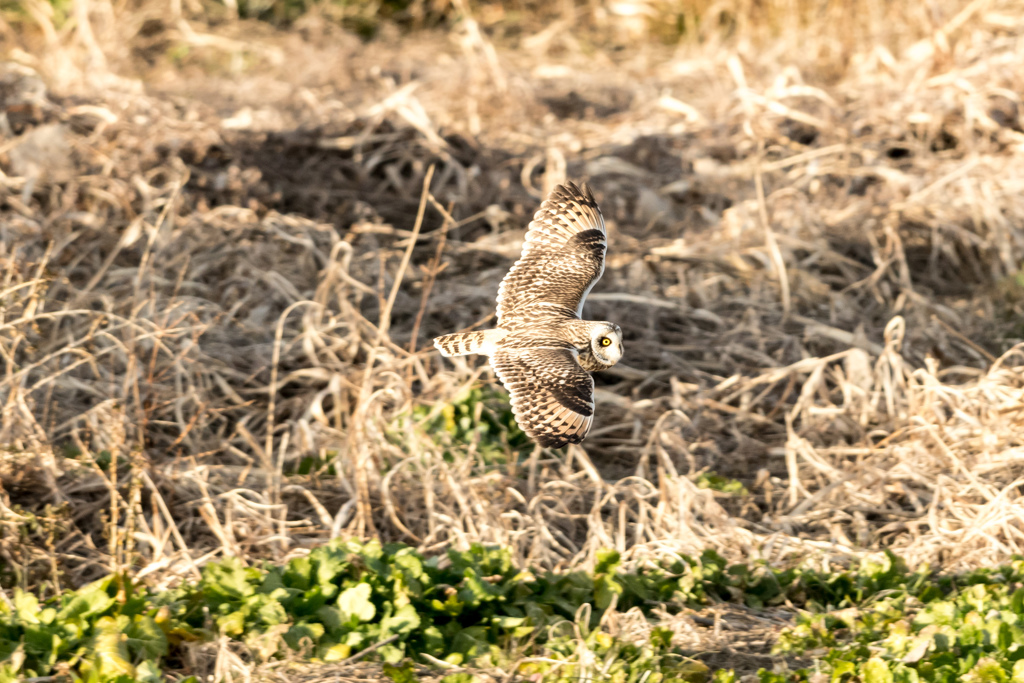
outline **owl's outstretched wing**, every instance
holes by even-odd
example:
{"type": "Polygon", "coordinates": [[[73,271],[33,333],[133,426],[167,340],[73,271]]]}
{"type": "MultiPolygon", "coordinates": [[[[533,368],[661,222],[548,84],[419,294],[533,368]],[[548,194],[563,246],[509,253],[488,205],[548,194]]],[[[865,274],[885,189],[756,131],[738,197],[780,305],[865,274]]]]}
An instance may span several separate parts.
{"type": "Polygon", "coordinates": [[[558,448],[570,443],[580,443],[591,429],[594,412],[594,384],[591,375],[580,366],[576,359],[577,352],[570,348],[500,348],[490,357],[491,366],[510,394],[512,411],[520,428],[535,441],[545,447],[558,448]]]}
{"type": "Polygon", "coordinates": [[[499,286],[497,301],[498,325],[504,329],[513,330],[546,318],[580,317],[585,298],[604,270],[604,259],[607,248],[607,237],[605,224],[591,189],[585,183],[581,188],[570,181],[552,191],[536,213],[528,229],[521,258],[514,264],[499,286]]]}

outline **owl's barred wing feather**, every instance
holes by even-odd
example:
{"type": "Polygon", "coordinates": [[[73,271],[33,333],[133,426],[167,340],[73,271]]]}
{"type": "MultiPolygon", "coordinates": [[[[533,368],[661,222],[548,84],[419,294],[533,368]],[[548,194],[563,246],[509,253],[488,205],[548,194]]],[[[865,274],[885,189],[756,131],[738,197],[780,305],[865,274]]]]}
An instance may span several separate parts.
{"type": "Polygon", "coordinates": [[[535,348],[499,348],[491,358],[491,364],[496,374],[509,392],[512,411],[521,429],[543,447],[559,448],[569,443],[581,443],[592,426],[595,405],[593,397],[594,385],[591,375],[580,366],[576,359],[576,350],[567,348],[535,348]]]}
{"type": "Polygon", "coordinates": [[[579,318],[587,294],[603,272],[607,241],[605,224],[592,192],[586,184],[581,188],[573,183],[568,182],[555,188],[541,205],[528,229],[521,258],[514,264],[499,286],[497,301],[497,314],[500,327],[513,330],[542,318],[579,318]]]}

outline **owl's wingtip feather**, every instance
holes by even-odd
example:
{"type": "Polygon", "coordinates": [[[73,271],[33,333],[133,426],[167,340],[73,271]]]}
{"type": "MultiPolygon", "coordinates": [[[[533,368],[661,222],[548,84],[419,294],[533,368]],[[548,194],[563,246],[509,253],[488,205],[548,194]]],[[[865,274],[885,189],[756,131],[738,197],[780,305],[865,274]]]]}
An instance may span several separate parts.
{"type": "Polygon", "coordinates": [[[592,188],[588,182],[582,181],[578,184],[570,179],[554,187],[548,195],[548,199],[567,198],[565,199],[582,198],[588,202],[596,204],[596,200],[592,188]]]}

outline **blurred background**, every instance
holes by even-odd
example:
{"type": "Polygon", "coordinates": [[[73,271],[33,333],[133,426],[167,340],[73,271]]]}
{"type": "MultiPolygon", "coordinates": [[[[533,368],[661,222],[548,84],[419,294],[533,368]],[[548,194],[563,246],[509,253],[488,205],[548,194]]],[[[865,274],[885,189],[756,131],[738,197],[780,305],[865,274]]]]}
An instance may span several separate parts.
{"type": "Polygon", "coordinates": [[[860,557],[884,548],[955,570],[997,562],[1022,549],[1021,441],[1024,166],[1021,109],[1024,9],[1018,1],[630,0],[483,2],[436,0],[0,0],[0,301],[2,506],[47,521],[25,534],[7,521],[0,554],[31,578],[57,571],[73,586],[123,567],[169,586],[214,556],[286,559],[337,536],[405,541],[429,554],[479,541],[509,547],[517,562],[548,568],[593,567],[598,548],[615,547],[627,562],[712,548],[731,560],[860,557]],[[441,360],[429,345],[434,335],[491,323],[497,285],[521,249],[525,227],[547,189],[566,179],[591,182],[609,226],[608,268],[587,303],[587,317],[616,321],[626,334],[624,362],[597,377],[597,419],[583,447],[534,458],[483,358],[441,360]]]}

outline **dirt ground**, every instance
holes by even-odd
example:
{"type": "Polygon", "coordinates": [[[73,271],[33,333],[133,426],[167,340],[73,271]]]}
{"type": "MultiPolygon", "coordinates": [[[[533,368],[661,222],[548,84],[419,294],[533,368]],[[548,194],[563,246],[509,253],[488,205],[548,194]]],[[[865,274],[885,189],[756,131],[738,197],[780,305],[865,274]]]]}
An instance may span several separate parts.
{"type": "MultiPolygon", "coordinates": [[[[1014,1],[934,2],[926,16],[869,16],[840,34],[805,29],[668,46],[622,23],[622,37],[597,45],[570,15],[518,35],[499,37],[485,18],[460,21],[452,31],[405,34],[387,25],[368,43],[311,14],[286,31],[247,21],[205,27],[149,4],[129,16],[96,2],[89,33],[18,36],[7,25],[0,77],[0,229],[2,236],[0,427],[0,557],[32,581],[75,586],[125,566],[160,587],[194,576],[203,562],[227,554],[283,560],[337,535],[379,536],[435,552],[476,541],[510,546],[519,562],[555,569],[590,566],[599,547],[617,547],[630,562],[713,547],[732,560],[843,562],[884,549],[952,571],[997,562],[1022,551],[1021,440],[1024,166],[1021,106],[1024,14],[1014,1]],[[474,385],[493,386],[493,375],[479,359],[441,360],[428,341],[439,333],[490,324],[497,284],[519,252],[526,225],[546,190],[566,178],[591,182],[609,227],[609,262],[585,309],[589,318],[615,320],[625,333],[626,358],[597,379],[598,419],[585,445],[527,460],[502,444],[497,461],[484,446],[504,437],[482,430],[454,437],[423,428],[474,385]],[[711,472],[743,483],[744,496],[701,486],[711,472]]],[[[502,412],[500,399],[467,408],[502,412]]]]}

